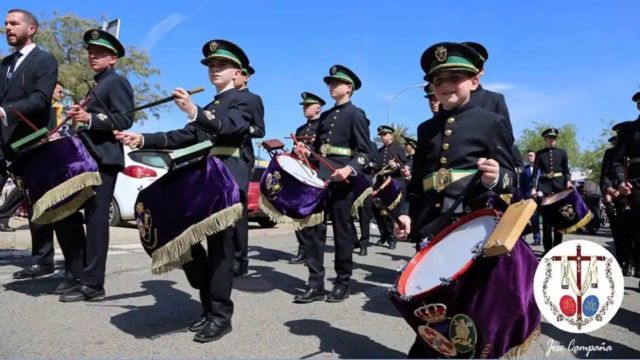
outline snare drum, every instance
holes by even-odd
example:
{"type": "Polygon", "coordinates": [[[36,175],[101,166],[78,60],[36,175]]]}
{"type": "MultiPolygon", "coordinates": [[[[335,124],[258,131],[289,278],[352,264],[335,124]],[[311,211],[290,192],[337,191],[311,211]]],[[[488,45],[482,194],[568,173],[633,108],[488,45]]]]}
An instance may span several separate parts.
{"type": "Polygon", "coordinates": [[[170,171],[138,194],[135,210],[136,220],[142,245],[146,251],[152,258],[152,273],[159,274],[170,271],[192,260],[190,250],[192,246],[204,240],[206,236],[215,234],[229,227],[241,218],[243,206],[240,202],[239,188],[234,178],[222,161],[215,157],[206,157],[202,159],[170,171]]]}
{"type": "Polygon", "coordinates": [[[533,297],[533,279],[538,261],[528,245],[521,238],[508,256],[484,257],[481,249],[499,221],[498,213],[491,209],[481,209],[468,214],[441,231],[425,248],[418,252],[402,271],[395,286],[390,292],[391,301],[418,335],[425,353],[425,357],[499,358],[506,354],[515,355],[523,351],[539,331],[540,313],[533,297]]]}
{"type": "Polygon", "coordinates": [[[324,219],[324,200],[326,189],[326,183],[318,177],[316,172],[300,160],[288,154],[278,154],[271,160],[260,181],[260,208],[275,221],[281,222],[285,221],[292,222],[296,230],[322,223],[324,219]]]}
{"type": "Polygon", "coordinates": [[[546,221],[553,225],[557,231],[564,233],[571,233],[582,227],[586,226],[592,220],[592,214],[579,193],[574,189],[568,189],[561,192],[546,197],[542,202],[540,211],[546,221]]]}
{"type": "Polygon", "coordinates": [[[46,224],[61,220],[77,211],[89,199],[95,194],[93,187],[102,183],[97,164],[80,139],[74,136],[69,136],[52,140],[22,152],[10,166],[9,170],[16,184],[23,193],[33,212],[31,222],[46,224]]]}

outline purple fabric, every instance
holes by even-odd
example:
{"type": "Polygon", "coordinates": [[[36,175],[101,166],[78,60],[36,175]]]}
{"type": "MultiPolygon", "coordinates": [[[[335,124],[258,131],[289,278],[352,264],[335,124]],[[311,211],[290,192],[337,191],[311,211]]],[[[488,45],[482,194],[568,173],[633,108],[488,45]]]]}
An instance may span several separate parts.
{"type": "MultiPolygon", "coordinates": [[[[98,165],[88,152],[80,139],[74,136],[69,136],[50,141],[24,152],[11,164],[9,171],[13,174],[15,179],[25,190],[25,197],[31,206],[48,191],[70,179],[78,175],[89,172],[98,172],[98,165]]],[[[73,194],[54,206],[58,207],[72,199],[73,194]]]]}
{"type": "Polygon", "coordinates": [[[376,197],[380,198],[382,202],[386,207],[390,207],[400,194],[402,190],[398,181],[392,178],[390,183],[385,188],[378,192],[376,197]]]}
{"type": "Polygon", "coordinates": [[[357,175],[348,179],[352,183],[353,189],[353,199],[354,201],[360,197],[366,189],[372,186],[371,182],[367,177],[360,173],[357,175]]]}
{"type": "MultiPolygon", "coordinates": [[[[440,286],[416,295],[409,299],[404,299],[395,291],[390,292],[391,301],[414,330],[418,333],[418,327],[427,325],[426,321],[416,316],[414,311],[426,305],[441,303],[446,306],[446,319],[441,322],[429,325],[449,340],[449,324],[452,317],[458,314],[465,314],[473,321],[477,334],[477,341],[472,351],[458,355],[467,358],[499,358],[512,348],[525,342],[540,323],[540,313],[534,299],[532,284],[538,261],[527,243],[521,237],[509,256],[483,257],[479,258],[456,280],[445,286],[440,286]]],[[[446,357],[428,344],[422,337],[418,337],[432,357],[446,357]]]]}
{"type": "Polygon", "coordinates": [[[140,192],[137,198],[135,212],[140,232],[141,242],[149,255],[175,238],[191,226],[205,219],[211,215],[238,203],[240,198],[238,186],[228,169],[216,156],[207,158],[171,171],[140,192]]]}
{"type": "Polygon", "coordinates": [[[541,206],[541,214],[552,223],[553,226],[558,230],[565,230],[575,225],[587,216],[590,212],[590,211],[580,194],[573,188],[565,197],[551,204],[541,206]]]}
{"type": "MultiPolygon", "coordinates": [[[[327,188],[319,188],[303,183],[283,169],[278,162],[276,156],[271,160],[260,181],[260,188],[261,194],[265,196],[276,210],[283,215],[295,219],[303,219],[315,213],[324,212],[324,195],[327,188]]],[[[287,155],[278,155],[281,156],[289,156],[287,155]]]]}

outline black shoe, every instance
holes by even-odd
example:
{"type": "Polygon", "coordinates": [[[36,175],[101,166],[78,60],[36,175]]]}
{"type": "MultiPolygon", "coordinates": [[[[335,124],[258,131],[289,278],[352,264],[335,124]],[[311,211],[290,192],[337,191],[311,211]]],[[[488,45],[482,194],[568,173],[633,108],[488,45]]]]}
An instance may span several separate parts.
{"type": "Polygon", "coordinates": [[[395,240],[391,240],[393,241],[389,241],[389,249],[392,250],[396,248],[396,245],[397,241],[395,240]]]}
{"type": "Polygon", "coordinates": [[[347,298],[349,297],[349,287],[345,285],[342,285],[336,284],[333,289],[331,293],[327,296],[326,301],[329,302],[341,302],[347,298]]]}
{"type": "Polygon", "coordinates": [[[378,246],[383,246],[385,244],[386,240],[385,238],[379,238],[381,239],[377,241],[376,244],[378,246]]]}
{"type": "Polygon", "coordinates": [[[217,340],[221,338],[228,333],[232,331],[231,325],[223,326],[218,325],[215,321],[207,320],[203,326],[203,328],[196,333],[193,340],[197,342],[204,343],[213,341],[217,340]]]}
{"type": "Polygon", "coordinates": [[[86,285],[82,285],[74,290],[61,295],[58,301],[65,302],[93,301],[98,301],[104,298],[105,294],[105,290],[102,288],[94,288],[86,285]]]}
{"type": "Polygon", "coordinates": [[[361,246],[358,254],[360,255],[358,256],[367,256],[368,254],[367,247],[368,246],[364,245],[362,246],[361,246]]]}
{"type": "Polygon", "coordinates": [[[320,301],[325,300],[325,289],[318,289],[308,288],[304,293],[295,295],[294,300],[295,303],[309,303],[315,301],[320,301]]]}
{"type": "Polygon", "coordinates": [[[15,228],[11,227],[8,225],[0,224],[0,232],[15,232],[15,228]]]}
{"type": "Polygon", "coordinates": [[[239,263],[235,262],[232,267],[233,276],[235,277],[239,277],[248,274],[248,262],[243,263],[239,263]]]}
{"type": "Polygon", "coordinates": [[[36,264],[29,267],[14,273],[13,276],[14,279],[22,279],[35,278],[54,273],[54,264],[36,264]]]}
{"type": "Polygon", "coordinates": [[[537,246],[541,245],[541,240],[534,240],[532,244],[532,246],[537,246]]]}
{"type": "Polygon", "coordinates": [[[51,293],[55,295],[60,295],[65,294],[76,289],[80,287],[80,282],[76,279],[65,278],[51,293]]]}
{"type": "Polygon", "coordinates": [[[302,253],[303,252],[298,252],[298,254],[294,257],[289,260],[290,264],[300,264],[305,263],[306,258],[306,254],[302,253]]]}
{"type": "Polygon", "coordinates": [[[199,314],[191,320],[188,326],[188,330],[192,332],[198,332],[204,328],[207,322],[207,319],[205,315],[199,314]]]}

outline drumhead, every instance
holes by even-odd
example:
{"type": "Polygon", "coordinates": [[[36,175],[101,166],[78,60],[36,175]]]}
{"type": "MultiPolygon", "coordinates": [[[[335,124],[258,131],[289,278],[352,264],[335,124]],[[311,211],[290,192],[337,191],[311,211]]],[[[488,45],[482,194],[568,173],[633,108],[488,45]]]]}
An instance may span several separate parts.
{"type": "Polygon", "coordinates": [[[542,206],[544,206],[555,203],[563,199],[574,191],[576,190],[572,189],[568,189],[561,192],[557,193],[545,198],[542,202],[542,206]]]}
{"type": "Polygon", "coordinates": [[[495,213],[489,214],[485,213],[478,216],[474,216],[465,222],[465,217],[459,220],[460,224],[452,231],[438,240],[438,237],[434,238],[433,243],[429,245],[414,257],[407,268],[407,276],[401,276],[400,282],[404,279],[404,286],[400,285],[401,294],[408,295],[414,295],[426,292],[438,286],[442,283],[441,279],[454,279],[465,272],[473,261],[473,249],[478,246],[481,248],[497,225],[498,219],[495,213]]]}
{"type": "Polygon", "coordinates": [[[316,172],[312,169],[307,166],[304,162],[293,157],[289,155],[280,155],[276,158],[281,168],[294,177],[298,180],[302,182],[307,185],[319,188],[325,188],[325,184],[323,180],[318,177],[316,172]]]}

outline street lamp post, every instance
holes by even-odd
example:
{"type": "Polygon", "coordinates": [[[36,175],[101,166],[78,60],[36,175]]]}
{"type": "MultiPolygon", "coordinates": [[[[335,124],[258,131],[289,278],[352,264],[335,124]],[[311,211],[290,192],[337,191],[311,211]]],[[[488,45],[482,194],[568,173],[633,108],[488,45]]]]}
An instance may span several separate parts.
{"type": "Polygon", "coordinates": [[[427,84],[417,84],[419,85],[414,85],[406,87],[400,90],[395,94],[390,103],[388,107],[388,122],[391,123],[391,110],[392,106],[400,95],[406,91],[411,89],[418,88],[422,88],[427,84]]]}

